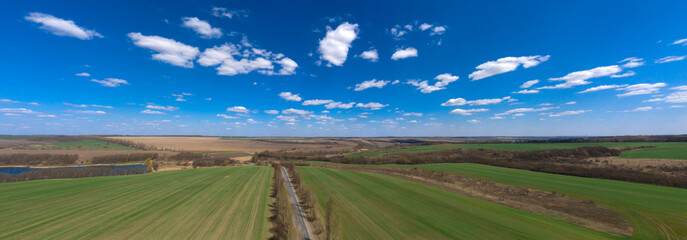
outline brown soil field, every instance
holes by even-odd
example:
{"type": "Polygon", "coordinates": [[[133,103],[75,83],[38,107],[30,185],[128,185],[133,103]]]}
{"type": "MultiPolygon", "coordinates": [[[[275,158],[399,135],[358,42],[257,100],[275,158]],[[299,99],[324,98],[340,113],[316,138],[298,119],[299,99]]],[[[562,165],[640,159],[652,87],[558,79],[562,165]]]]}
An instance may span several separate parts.
{"type": "Polygon", "coordinates": [[[27,145],[36,144],[38,143],[34,141],[22,140],[14,140],[4,139],[0,139],[0,148],[8,148],[13,147],[27,145]]]}
{"type": "Polygon", "coordinates": [[[218,137],[186,137],[164,136],[126,136],[122,137],[113,137],[111,138],[123,139],[165,149],[193,151],[236,151],[252,153],[268,150],[314,151],[321,150],[337,151],[353,149],[357,144],[351,142],[342,140],[322,139],[292,140],[261,140],[239,139],[223,140],[218,137]]]}
{"type": "Polygon", "coordinates": [[[73,149],[55,150],[40,150],[18,149],[0,149],[0,154],[4,155],[7,154],[17,154],[21,153],[30,154],[75,154],[79,155],[79,159],[76,161],[80,164],[88,163],[93,157],[111,155],[121,154],[142,153],[157,153],[161,156],[167,156],[171,155],[176,154],[176,152],[168,151],[139,151],[117,150],[77,150],[73,149]]]}

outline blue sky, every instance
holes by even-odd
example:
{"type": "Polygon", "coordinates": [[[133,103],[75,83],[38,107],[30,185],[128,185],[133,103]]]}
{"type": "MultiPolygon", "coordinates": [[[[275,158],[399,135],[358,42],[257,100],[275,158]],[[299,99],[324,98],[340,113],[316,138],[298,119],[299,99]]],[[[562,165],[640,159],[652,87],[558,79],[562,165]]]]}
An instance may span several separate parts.
{"type": "Polygon", "coordinates": [[[419,4],[414,1],[342,1],[327,3],[320,1],[285,2],[149,1],[6,1],[0,4],[1,53],[0,134],[180,134],[254,136],[563,136],[687,133],[687,18],[687,2],[681,1],[526,1],[432,1],[419,4]]]}

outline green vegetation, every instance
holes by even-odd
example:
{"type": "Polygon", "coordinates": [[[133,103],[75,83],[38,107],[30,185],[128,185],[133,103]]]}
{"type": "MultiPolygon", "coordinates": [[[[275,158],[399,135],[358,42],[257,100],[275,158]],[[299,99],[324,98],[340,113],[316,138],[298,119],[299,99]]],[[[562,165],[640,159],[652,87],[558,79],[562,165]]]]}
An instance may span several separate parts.
{"type": "Polygon", "coordinates": [[[252,166],[248,167],[214,168],[164,172],[141,175],[33,181],[0,184],[0,217],[0,239],[204,239],[265,239],[269,237],[269,205],[272,201],[269,196],[272,168],[252,166]]]}
{"type": "Polygon", "coordinates": [[[94,150],[98,149],[121,150],[137,150],[137,149],[118,144],[114,143],[110,143],[98,140],[82,140],[84,141],[63,142],[59,142],[47,144],[49,146],[54,149],[79,149],[94,150]]]}
{"type": "Polygon", "coordinates": [[[398,178],[372,173],[313,167],[298,167],[303,180],[316,194],[319,208],[324,210],[327,201],[333,198],[336,203],[336,211],[340,218],[344,239],[601,239],[614,237],[559,221],[479,200],[398,178]]]}
{"type": "Polygon", "coordinates": [[[403,149],[396,149],[383,151],[355,153],[346,155],[348,157],[354,157],[380,155],[391,153],[405,152],[426,151],[432,151],[448,149],[477,149],[482,148],[486,149],[501,150],[529,151],[533,150],[566,149],[587,146],[600,146],[612,148],[627,147],[655,146],[655,148],[640,149],[624,152],[619,156],[622,158],[649,158],[672,159],[682,159],[687,160],[687,142],[605,142],[597,143],[591,142],[589,143],[505,143],[483,144],[438,145],[432,145],[414,146],[403,149]]]}
{"type": "Polygon", "coordinates": [[[574,197],[587,200],[591,200],[598,204],[608,207],[626,217],[635,228],[634,239],[684,239],[687,235],[687,189],[682,189],[617,181],[586,178],[535,172],[476,164],[459,163],[457,164],[449,163],[447,164],[401,165],[384,165],[382,166],[413,167],[429,170],[450,172],[458,175],[481,179],[500,183],[562,193],[574,197]]]}

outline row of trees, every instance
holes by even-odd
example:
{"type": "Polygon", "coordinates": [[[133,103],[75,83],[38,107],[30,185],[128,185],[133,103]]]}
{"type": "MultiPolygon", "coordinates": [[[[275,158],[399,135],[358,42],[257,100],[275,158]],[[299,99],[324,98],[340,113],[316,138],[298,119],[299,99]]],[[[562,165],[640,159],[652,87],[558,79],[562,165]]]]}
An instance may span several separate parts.
{"type": "Polygon", "coordinates": [[[101,156],[94,157],[91,159],[91,163],[96,164],[112,164],[116,163],[137,162],[144,161],[149,158],[154,159],[159,159],[159,153],[133,153],[131,154],[121,154],[101,156]]]}
{"type": "Polygon", "coordinates": [[[0,155],[0,165],[66,165],[75,164],[78,159],[78,155],[74,154],[33,154],[17,153],[19,154],[0,155]]]}
{"type": "Polygon", "coordinates": [[[129,140],[113,138],[98,136],[82,136],[91,139],[117,144],[137,149],[144,150],[159,150],[154,146],[152,146],[141,143],[134,142],[129,140]]]}
{"type": "Polygon", "coordinates": [[[224,166],[228,166],[236,164],[240,163],[239,162],[239,161],[227,158],[222,159],[216,158],[199,158],[201,159],[197,159],[193,160],[192,164],[193,168],[203,167],[224,166]]]}
{"type": "Polygon", "coordinates": [[[146,172],[145,168],[138,167],[132,168],[123,168],[101,167],[89,167],[85,168],[57,168],[34,170],[17,174],[8,174],[0,173],[0,183],[9,182],[26,181],[43,179],[64,178],[80,178],[104,176],[126,175],[137,174],[142,174],[146,172]]]}
{"type": "Polygon", "coordinates": [[[273,227],[269,230],[273,233],[273,239],[278,240],[286,240],[297,239],[302,236],[294,221],[294,212],[293,205],[289,199],[284,178],[282,174],[281,167],[278,163],[273,163],[272,167],[274,168],[272,195],[275,198],[274,203],[273,215],[271,218],[273,227]]]}

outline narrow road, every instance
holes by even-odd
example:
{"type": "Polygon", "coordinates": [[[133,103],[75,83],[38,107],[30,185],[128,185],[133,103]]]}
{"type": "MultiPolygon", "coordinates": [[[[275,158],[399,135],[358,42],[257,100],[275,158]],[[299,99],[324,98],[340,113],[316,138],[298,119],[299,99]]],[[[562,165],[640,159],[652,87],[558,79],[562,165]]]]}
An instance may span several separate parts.
{"type": "Polygon", "coordinates": [[[303,236],[303,239],[307,240],[311,240],[311,235],[305,218],[306,218],[295,194],[293,186],[291,182],[288,174],[285,168],[282,166],[282,174],[285,180],[286,186],[288,190],[291,199],[294,204],[296,211],[295,219],[298,226],[303,236]]]}

